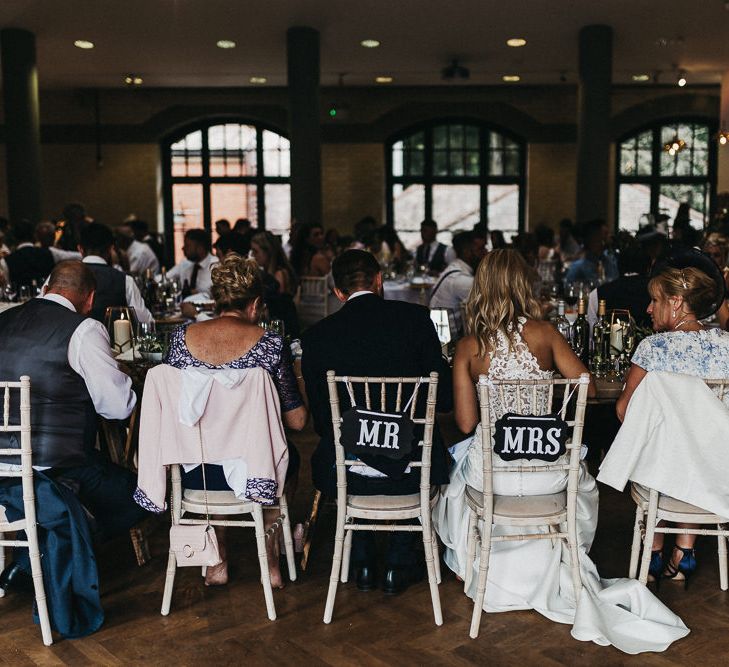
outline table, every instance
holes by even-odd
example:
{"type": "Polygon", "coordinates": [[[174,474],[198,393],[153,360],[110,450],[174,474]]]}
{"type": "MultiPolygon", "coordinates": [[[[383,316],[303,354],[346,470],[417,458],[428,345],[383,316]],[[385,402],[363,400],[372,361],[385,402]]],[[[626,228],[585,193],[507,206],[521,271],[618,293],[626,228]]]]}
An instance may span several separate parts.
{"type": "Polygon", "coordinates": [[[383,284],[384,298],[388,300],[398,300],[427,306],[429,302],[431,292],[434,282],[429,280],[421,285],[413,285],[407,280],[384,280],[383,284]]]}
{"type": "Polygon", "coordinates": [[[623,380],[612,382],[604,378],[595,378],[595,383],[597,392],[597,396],[593,399],[589,399],[589,402],[603,403],[616,402],[622,392],[624,384],[623,380]]]}

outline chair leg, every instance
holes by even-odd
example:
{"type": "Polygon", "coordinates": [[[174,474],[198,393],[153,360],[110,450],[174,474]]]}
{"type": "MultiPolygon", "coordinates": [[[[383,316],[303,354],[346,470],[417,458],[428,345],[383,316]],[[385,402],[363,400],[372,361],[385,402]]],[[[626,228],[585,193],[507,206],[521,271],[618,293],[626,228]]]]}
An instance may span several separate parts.
{"type": "Polygon", "coordinates": [[[297,577],[294,550],[294,546],[291,527],[289,510],[286,498],[283,495],[280,500],[280,510],[283,515],[282,525],[283,524],[284,545],[290,581],[296,581],[297,577]]]}
{"type": "MultiPolygon", "coordinates": [[[[0,545],[0,572],[5,569],[5,547],[0,545]]],[[[4,589],[0,587],[0,598],[4,597],[5,593],[4,589]]],[[[0,532],[0,541],[4,539],[4,534],[0,532]]]]}
{"type": "Polygon", "coordinates": [[[440,627],[443,622],[436,572],[434,561],[433,536],[433,532],[430,513],[430,506],[421,515],[422,525],[422,533],[428,579],[431,595],[435,624],[440,627]]]}
{"type": "Polygon", "coordinates": [[[31,524],[26,530],[29,544],[29,553],[32,577],[38,614],[40,621],[43,643],[47,646],[53,645],[53,640],[44,585],[36,528],[35,524],[31,524]]]}
{"type": "Polygon", "coordinates": [[[345,538],[341,571],[341,575],[340,579],[341,583],[347,583],[350,566],[351,552],[351,548],[354,531],[350,530],[345,532],[345,538]]]}
{"type": "Polygon", "coordinates": [[[442,579],[441,574],[441,568],[438,541],[434,526],[431,526],[432,540],[432,545],[434,562],[435,572],[437,584],[441,584],[442,579]]]}
{"type": "Polygon", "coordinates": [[[256,504],[252,513],[255,526],[255,532],[261,576],[261,581],[263,588],[267,611],[269,620],[276,620],[276,613],[268,566],[268,560],[266,546],[266,539],[262,509],[260,505],[256,504]]]}
{"type": "Polygon", "coordinates": [[[491,545],[491,536],[492,530],[491,519],[489,515],[488,523],[484,520],[481,535],[481,545],[480,554],[479,571],[476,594],[474,598],[474,604],[470,632],[470,638],[478,638],[487,582],[491,545]]]}
{"type": "Polygon", "coordinates": [[[655,491],[651,491],[645,526],[645,534],[643,540],[643,551],[639,579],[642,584],[646,585],[648,577],[651,555],[651,550],[655,533],[657,518],[658,495],[655,491]]]}
{"type": "Polygon", "coordinates": [[[170,549],[168,560],[162,606],[161,611],[161,615],[166,616],[169,614],[174,585],[176,570],[176,557],[174,552],[170,549]]]}
{"type": "Polygon", "coordinates": [[[636,578],[638,566],[641,545],[640,532],[640,524],[644,517],[642,506],[637,504],[636,509],[630,560],[628,577],[632,579],[636,578]]]}
{"type": "MultiPolygon", "coordinates": [[[[727,541],[725,535],[717,535],[718,545],[718,553],[720,582],[720,589],[726,591],[729,587],[729,581],[727,575],[727,541]]],[[[721,524],[717,524],[718,530],[723,530],[721,524]]]]}
{"type": "Polygon", "coordinates": [[[476,546],[477,520],[476,513],[469,507],[467,508],[468,514],[467,546],[465,572],[464,573],[464,593],[466,593],[471,583],[473,572],[473,565],[475,560],[476,546]]]}
{"type": "Polygon", "coordinates": [[[328,592],[323,621],[327,624],[331,622],[336,594],[337,586],[340,577],[344,546],[345,537],[344,532],[346,507],[343,507],[341,503],[337,504],[337,518],[333,556],[328,592]]]}

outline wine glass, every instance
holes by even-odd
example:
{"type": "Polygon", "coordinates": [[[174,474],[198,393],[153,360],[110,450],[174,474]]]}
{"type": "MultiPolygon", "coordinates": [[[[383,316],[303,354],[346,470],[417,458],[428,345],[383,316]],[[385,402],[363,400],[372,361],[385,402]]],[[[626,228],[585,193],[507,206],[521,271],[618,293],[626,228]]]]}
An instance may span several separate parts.
{"type": "Polygon", "coordinates": [[[279,319],[271,319],[268,324],[268,330],[279,334],[283,337],[285,334],[285,328],[283,320],[279,319]]]}

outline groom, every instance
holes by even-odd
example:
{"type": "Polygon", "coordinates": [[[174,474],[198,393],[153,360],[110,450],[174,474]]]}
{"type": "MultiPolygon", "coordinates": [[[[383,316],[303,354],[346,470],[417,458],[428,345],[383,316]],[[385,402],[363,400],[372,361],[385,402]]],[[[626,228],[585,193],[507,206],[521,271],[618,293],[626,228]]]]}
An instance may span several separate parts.
{"type": "MultiPolygon", "coordinates": [[[[336,297],[345,304],[341,309],[308,329],[302,337],[302,371],[316,431],[321,439],[312,459],[313,484],[325,495],[336,497],[335,449],[326,377],[327,370],[333,370],[339,375],[378,376],[426,376],[434,370],[439,373],[437,410],[443,412],[452,410],[451,370],[441,354],[441,346],[427,308],[399,301],[387,301],[382,298],[382,276],[378,262],[370,253],[360,250],[348,250],[335,260],[332,267],[336,297]]],[[[393,532],[390,538],[383,587],[385,593],[394,594],[404,591],[421,573],[416,557],[414,539],[417,533],[393,532]]],[[[419,492],[419,467],[399,478],[363,476],[351,470],[348,475],[348,493],[354,495],[401,495],[419,492]]],[[[353,531],[351,562],[356,572],[357,587],[361,590],[376,588],[376,554],[374,536],[372,531],[353,531]]],[[[432,454],[431,483],[437,485],[448,483],[450,457],[435,426],[432,454]]],[[[345,410],[350,403],[343,397],[345,410]]],[[[419,456],[420,451],[417,447],[414,456],[419,456]]]]}

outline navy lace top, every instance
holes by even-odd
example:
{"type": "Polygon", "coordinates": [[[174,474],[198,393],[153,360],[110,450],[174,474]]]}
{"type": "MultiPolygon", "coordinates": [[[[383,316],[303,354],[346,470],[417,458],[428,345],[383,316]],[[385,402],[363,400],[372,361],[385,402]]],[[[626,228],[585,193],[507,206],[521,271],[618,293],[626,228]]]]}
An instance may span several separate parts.
{"type": "Polygon", "coordinates": [[[279,396],[282,411],[286,412],[303,405],[293,370],[290,350],[280,334],[266,330],[259,341],[243,356],[223,365],[217,366],[199,360],[190,353],[185,340],[187,324],[177,327],[171,334],[169,347],[164,363],[180,369],[191,367],[200,367],[209,369],[224,368],[242,369],[260,367],[270,372],[279,396]]]}

